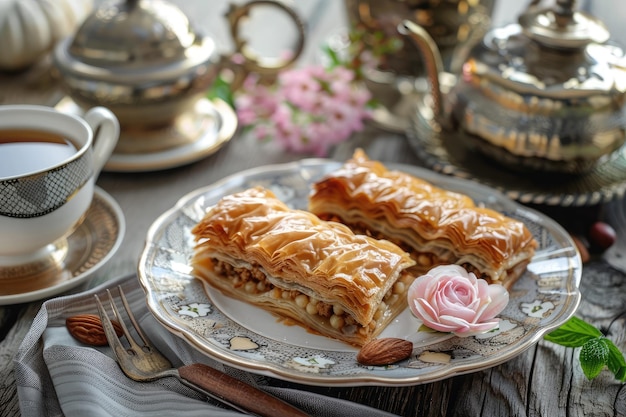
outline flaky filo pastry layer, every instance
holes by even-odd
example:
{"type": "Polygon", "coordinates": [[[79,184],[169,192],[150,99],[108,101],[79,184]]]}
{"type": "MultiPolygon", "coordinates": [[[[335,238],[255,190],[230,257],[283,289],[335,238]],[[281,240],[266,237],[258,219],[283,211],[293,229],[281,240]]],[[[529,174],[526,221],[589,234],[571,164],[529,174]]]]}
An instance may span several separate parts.
{"type": "Polygon", "coordinates": [[[406,291],[414,278],[407,270],[415,263],[406,252],[390,242],[354,234],[346,225],[323,221],[313,214],[305,211],[290,209],[269,190],[256,187],[222,198],[191,231],[197,242],[192,260],[194,274],[226,294],[295,321],[319,333],[356,345],[362,345],[377,335],[406,305],[406,291]]]}
{"type": "Polygon", "coordinates": [[[411,253],[416,262],[414,273],[422,273],[439,264],[458,264],[492,283],[499,283],[509,287],[523,272],[534,254],[537,243],[524,223],[490,209],[478,207],[471,198],[461,193],[447,191],[406,173],[388,169],[380,162],[370,160],[360,148],[340,169],[327,175],[315,184],[309,199],[309,210],[325,220],[335,220],[349,225],[355,232],[365,233],[392,241],[411,253]]]}

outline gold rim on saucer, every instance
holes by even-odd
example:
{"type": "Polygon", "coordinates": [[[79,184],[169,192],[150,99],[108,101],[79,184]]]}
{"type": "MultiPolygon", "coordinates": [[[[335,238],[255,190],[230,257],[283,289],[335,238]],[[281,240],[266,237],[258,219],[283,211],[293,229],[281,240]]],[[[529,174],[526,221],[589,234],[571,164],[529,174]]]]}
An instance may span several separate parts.
{"type": "MultiPolygon", "coordinates": [[[[173,168],[195,162],[211,155],[232,139],[236,132],[238,125],[237,117],[231,106],[221,99],[200,99],[191,110],[178,116],[171,125],[159,128],[147,129],[122,129],[118,146],[105,165],[103,170],[109,172],[147,172],[173,168]]],[[[58,110],[70,113],[79,114],[83,112],[80,108],[70,97],[65,97],[55,106],[58,110]]]]}
{"type": "Polygon", "coordinates": [[[113,198],[96,186],[92,203],[83,221],[68,237],[50,245],[48,255],[38,261],[20,265],[0,267],[0,305],[12,304],[36,300],[59,293],[78,285],[87,279],[110,259],[120,246],[125,230],[125,221],[121,210],[113,198]]]}

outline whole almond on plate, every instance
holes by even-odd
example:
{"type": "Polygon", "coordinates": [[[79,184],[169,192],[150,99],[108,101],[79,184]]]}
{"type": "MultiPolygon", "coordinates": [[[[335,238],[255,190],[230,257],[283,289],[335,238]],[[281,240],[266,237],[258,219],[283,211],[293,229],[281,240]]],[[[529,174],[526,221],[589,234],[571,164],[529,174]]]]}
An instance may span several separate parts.
{"type": "MultiPolygon", "coordinates": [[[[95,346],[103,346],[108,344],[104,331],[100,317],[94,314],[81,314],[70,317],[66,319],[66,326],[69,332],[74,338],[83,343],[95,346]]],[[[112,319],[111,321],[118,337],[123,334],[122,328],[118,322],[112,319]]]]}
{"type": "Polygon", "coordinates": [[[411,355],[413,348],[412,342],[403,339],[395,338],[382,338],[380,339],[375,339],[363,345],[357,355],[357,361],[364,365],[388,365],[407,358],[411,355]]]}

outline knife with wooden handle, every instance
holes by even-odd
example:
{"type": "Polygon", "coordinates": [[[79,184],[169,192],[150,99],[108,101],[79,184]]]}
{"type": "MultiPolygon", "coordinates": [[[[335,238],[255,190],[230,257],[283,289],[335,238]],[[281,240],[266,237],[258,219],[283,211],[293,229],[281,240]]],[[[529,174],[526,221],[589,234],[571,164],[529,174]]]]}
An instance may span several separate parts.
{"type": "Polygon", "coordinates": [[[196,363],[189,365],[182,366],[177,369],[180,378],[183,383],[203,392],[212,397],[217,397],[218,401],[225,402],[240,411],[264,417],[307,417],[307,414],[282,400],[267,393],[253,386],[228,375],[207,365],[196,363]]]}

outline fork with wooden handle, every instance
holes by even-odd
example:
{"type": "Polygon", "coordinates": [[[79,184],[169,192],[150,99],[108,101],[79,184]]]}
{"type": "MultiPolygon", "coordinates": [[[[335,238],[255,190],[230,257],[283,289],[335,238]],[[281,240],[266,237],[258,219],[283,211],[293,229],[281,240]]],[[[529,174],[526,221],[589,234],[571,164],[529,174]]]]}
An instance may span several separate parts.
{"type": "Polygon", "coordinates": [[[141,340],[139,344],[130,333],[121,316],[111,293],[107,290],[110,305],[116,319],[121,325],[128,347],[123,344],[116,334],[107,312],[97,294],[95,296],[99,314],[108,342],[112,349],[123,372],[130,378],[136,381],[150,381],[165,377],[174,377],[178,379],[184,384],[241,412],[258,416],[285,417],[293,417],[308,416],[304,412],[277,398],[261,390],[206,365],[198,363],[174,368],[169,360],[163,356],[143,333],[130,308],[122,289],[118,287],[120,298],[128,317],[141,340]]]}

